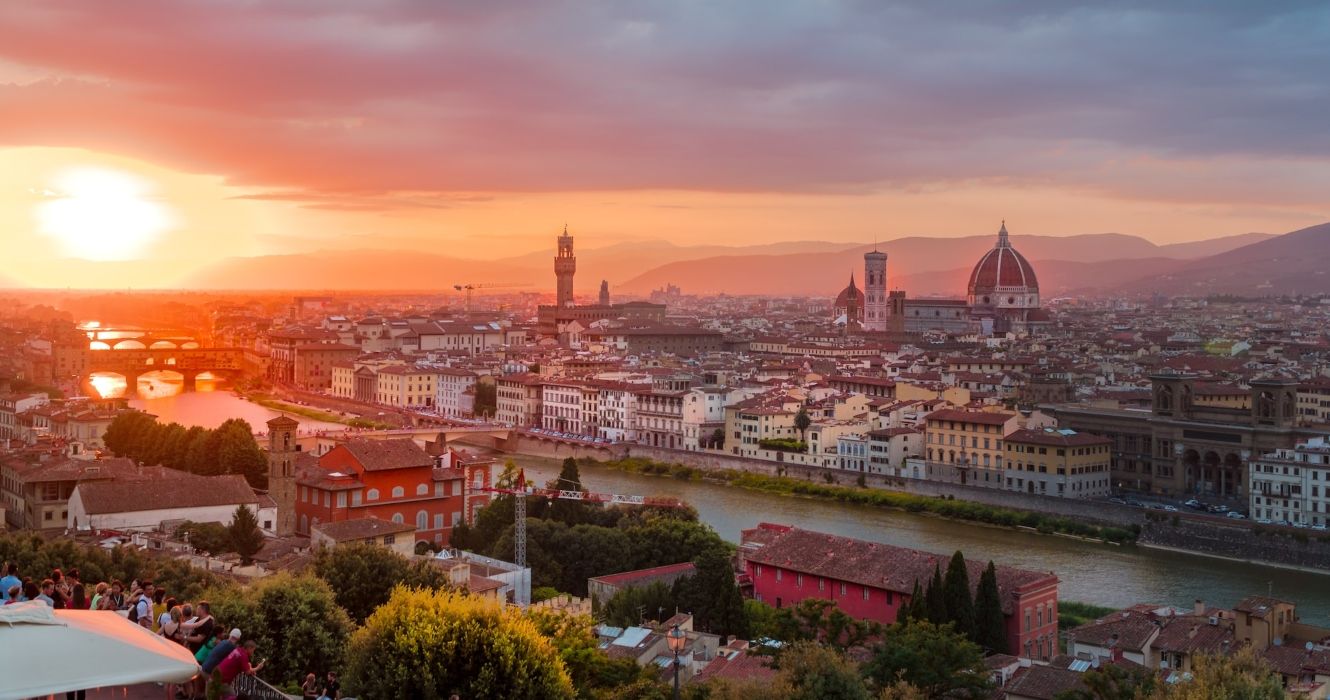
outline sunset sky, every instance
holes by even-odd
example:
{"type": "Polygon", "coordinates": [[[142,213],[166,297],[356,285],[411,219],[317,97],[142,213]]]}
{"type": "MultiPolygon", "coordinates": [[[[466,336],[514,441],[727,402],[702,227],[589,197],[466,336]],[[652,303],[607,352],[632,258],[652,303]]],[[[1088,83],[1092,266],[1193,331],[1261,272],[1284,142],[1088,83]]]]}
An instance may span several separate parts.
{"type": "Polygon", "coordinates": [[[634,240],[744,244],[783,240],[867,241],[911,235],[989,235],[1004,217],[1015,233],[1058,235],[1118,231],[1166,243],[1256,231],[1280,233],[1330,219],[1330,3],[1189,2],[836,2],[832,0],[480,2],[46,0],[6,3],[0,20],[0,283],[63,287],[110,285],[132,270],[146,286],[187,283],[189,273],[214,257],[367,248],[417,249],[463,257],[498,258],[548,247],[566,221],[587,248],[634,240]]]}

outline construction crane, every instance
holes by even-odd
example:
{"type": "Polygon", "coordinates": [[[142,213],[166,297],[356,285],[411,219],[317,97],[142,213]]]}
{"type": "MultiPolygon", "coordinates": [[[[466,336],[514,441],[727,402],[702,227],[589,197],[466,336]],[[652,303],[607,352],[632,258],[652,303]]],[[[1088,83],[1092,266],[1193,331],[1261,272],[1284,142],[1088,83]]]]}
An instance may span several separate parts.
{"type": "Polygon", "coordinates": [[[467,283],[463,284],[454,284],[453,287],[457,292],[465,292],[466,304],[466,311],[468,315],[472,312],[472,294],[474,290],[481,289],[513,288],[531,286],[527,284],[503,283],[467,283]]]}
{"type": "Polygon", "coordinates": [[[633,505],[676,508],[685,506],[678,499],[602,493],[571,489],[538,488],[527,485],[523,469],[519,473],[516,486],[512,488],[482,487],[472,489],[477,491],[514,495],[515,522],[514,537],[514,563],[521,567],[527,567],[526,548],[527,543],[526,528],[526,498],[532,496],[543,498],[569,500],[608,505],[633,505]]]}

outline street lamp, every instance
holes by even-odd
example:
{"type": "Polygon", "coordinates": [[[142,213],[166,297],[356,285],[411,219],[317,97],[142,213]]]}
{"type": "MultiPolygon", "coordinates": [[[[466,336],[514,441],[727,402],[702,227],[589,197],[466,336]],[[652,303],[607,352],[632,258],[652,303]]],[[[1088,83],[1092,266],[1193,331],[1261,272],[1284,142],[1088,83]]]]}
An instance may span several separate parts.
{"type": "Polygon", "coordinates": [[[673,666],[674,674],[674,692],[673,696],[675,700],[679,700],[679,655],[684,649],[686,642],[686,634],[680,629],[678,624],[673,624],[666,636],[667,638],[668,647],[674,656],[673,666]]]}

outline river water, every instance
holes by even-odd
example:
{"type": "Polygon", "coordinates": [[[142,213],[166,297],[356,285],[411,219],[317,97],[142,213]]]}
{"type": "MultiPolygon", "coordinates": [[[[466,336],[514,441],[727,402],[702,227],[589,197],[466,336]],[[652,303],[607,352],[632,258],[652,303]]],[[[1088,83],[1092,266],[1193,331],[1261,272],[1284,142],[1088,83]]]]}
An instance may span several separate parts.
{"type": "MultiPolygon", "coordinates": [[[[675,497],[690,504],[723,538],[736,543],[742,530],[764,521],[788,524],[812,530],[945,554],[961,549],[970,558],[1058,574],[1062,598],[1117,607],[1140,603],[1160,603],[1188,607],[1198,598],[1217,606],[1230,607],[1247,595],[1269,593],[1297,603],[1301,618],[1311,624],[1330,626],[1330,576],[1135,546],[1116,546],[983,526],[884,509],[753,492],[714,484],[626,473],[592,465],[581,468],[585,488],[602,492],[675,497]]],[[[199,390],[186,392],[171,386],[139,388],[151,398],[131,400],[131,405],[157,415],[161,421],[213,427],[234,416],[246,419],[257,431],[279,412],[248,402],[218,385],[200,384],[199,390]]],[[[515,458],[539,484],[551,479],[559,472],[556,460],[519,456],[515,458]]],[[[295,416],[305,430],[335,429],[341,426],[295,416]]]]}
{"type": "MultiPolygon", "coordinates": [[[[768,521],[849,537],[945,554],[961,549],[967,558],[1055,573],[1061,580],[1060,595],[1063,599],[1119,607],[1140,603],[1168,604],[1190,608],[1196,598],[1218,607],[1230,607],[1247,595],[1268,593],[1295,602],[1303,622],[1330,627],[1330,576],[1135,546],[1116,546],[958,522],[892,510],[760,493],[709,483],[627,473],[593,465],[580,468],[584,487],[593,491],[679,498],[696,508],[700,517],[728,541],[737,542],[741,530],[768,521]]],[[[519,456],[515,459],[538,484],[558,476],[557,461],[519,456]]]]}

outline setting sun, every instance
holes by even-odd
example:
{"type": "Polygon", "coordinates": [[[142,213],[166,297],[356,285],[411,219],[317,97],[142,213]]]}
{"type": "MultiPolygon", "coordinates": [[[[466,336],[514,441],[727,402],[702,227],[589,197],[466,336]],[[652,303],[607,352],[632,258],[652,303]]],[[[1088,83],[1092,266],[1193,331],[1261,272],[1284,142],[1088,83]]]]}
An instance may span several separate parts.
{"type": "Polygon", "coordinates": [[[172,225],[174,219],[167,207],[151,198],[152,186],[148,181],[126,172],[104,168],[82,167],[61,172],[41,194],[46,199],[36,206],[35,213],[41,232],[57,239],[66,255],[91,260],[125,260],[137,258],[149,244],[172,225]]]}

